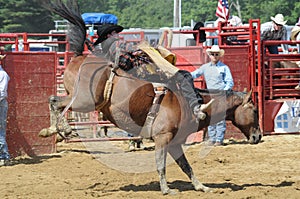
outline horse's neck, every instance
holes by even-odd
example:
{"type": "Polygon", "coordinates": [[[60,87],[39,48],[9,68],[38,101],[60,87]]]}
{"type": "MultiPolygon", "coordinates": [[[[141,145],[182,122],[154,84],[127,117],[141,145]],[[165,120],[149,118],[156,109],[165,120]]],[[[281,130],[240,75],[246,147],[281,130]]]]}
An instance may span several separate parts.
{"type": "Polygon", "coordinates": [[[201,94],[203,97],[206,103],[211,99],[215,99],[215,101],[213,104],[212,110],[210,114],[211,118],[217,120],[224,119],[225,116],[227,120],[233,120],[234,118],[234,114],[237,107],[243,103],[243,98],[244,94],[242,92],[228,91],[218,91],[206,90],[201,92],[201,94]]]}
{"type": "Polygon", "coordinates": [[[233,91],[233,93],[230,93],[226,98],[227,109],[226,112],[226,119],[229,120],[233,121],[234,119],[235,110],[243,103],[243,98],[245,95],[245,94],[241,92],[237,92],[233,91]]]}
{"type": "Polygon", "coordinates": [[[108,63],[108,62],[105,58],[93,56],[91,55],[78,55],[80,56],[75,56],[71,58],[70,62],[67,66],[67,69],[70,71],[78,71],[83,67],[86,65],[93,64],[104,65],[108,63]]]}

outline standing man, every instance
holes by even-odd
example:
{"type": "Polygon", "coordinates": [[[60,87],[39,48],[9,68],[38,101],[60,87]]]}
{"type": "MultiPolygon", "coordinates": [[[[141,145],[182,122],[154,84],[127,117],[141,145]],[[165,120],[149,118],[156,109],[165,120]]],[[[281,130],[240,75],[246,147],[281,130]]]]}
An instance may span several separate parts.
{"type": "MultiPolygon", "coordinates": [[[[220,90],[224,91],[231,90],[234,85],[233,79],[229,67],[220,61],[220,58],[224,55],[225,51],[222,49],[220,49],[218,45],[214,45],[206,51],[211,61],[208,63],[203,65],[191,73],[194,79],[199,77],[203,75],[208,89],[220,90]]],[[[226,129],[226,123],[225,119],[215,124],[208,127],[208,134],[210,143],[216,146],[223,145],[223,142],[226,129]]]]}
{"type": "MultiPolygon", "coordinates": [[[[262,41],[273,40],[288,40],[287,34],[287,30],[285,26],[286,22],[287,22],[282,14],[278,14],[274,17],[271,17],[271,20],[273,21],[267,22],[261,25],[261,30],[262,34],[261,35],[261,39],[262,41]]],[[[270,54],[278,54],[278,47],[277,45],[273,45],[271,46],[266,46],[269,51],[270,54]]],[[[284,54],[288,54],[288,45],[286,44],[281,44],[282,48],[284,54]]]]}
{"type": "MultiPolygon", "coordinates": [[[[6,134],[7,116],[8,106],[7,97],[7,93],[8,83],[10,79],[10,78],[7,73],[3,70],[1,63],[0,66],[0,166],[4,166],[9,165],[10,155],[8,151],[8,148],[6,140],[6,134]]],[[[2,62],[3,59],[5,59],[6,55],[0,55],[0,61],[2,62]]]]}

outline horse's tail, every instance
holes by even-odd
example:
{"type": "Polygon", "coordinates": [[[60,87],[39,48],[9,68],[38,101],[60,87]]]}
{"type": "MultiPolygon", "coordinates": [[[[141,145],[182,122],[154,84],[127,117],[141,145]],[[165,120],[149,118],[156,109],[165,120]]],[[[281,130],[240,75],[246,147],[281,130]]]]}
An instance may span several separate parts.
{"type": "Polygon", "coordinates": [[[70,23],[67,34],[69,39],[70,45],[70,50],[74,52],[77,55],[81,55],[84,50],[84,45],[87,41],[86,34],[86,28],[85,23],[81,15],[79,7],[77,0],[68,0],[64,4],[62,0],[57,0],[53,1],[47,0],[49,1],[44,1],[44,7],[50,11],[56,14],[57,14],[70,22],[70,23]]]}

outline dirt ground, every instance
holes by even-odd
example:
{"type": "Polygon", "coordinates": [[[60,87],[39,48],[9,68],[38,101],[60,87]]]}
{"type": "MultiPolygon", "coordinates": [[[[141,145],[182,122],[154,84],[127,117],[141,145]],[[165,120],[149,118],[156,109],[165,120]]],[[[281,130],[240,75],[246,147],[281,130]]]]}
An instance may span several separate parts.
{"type": "Polygon", "coordinates": [[[220,198],[248,199],[261,198],[280,198],[295,199],[300,197],[300,135],[277,135],[263,137],[262,143],[255,145],[246,144],[244,140],[226,140],[226,145],[218,147],[208,147],[205,142],[188,146],[184,146],[187,157],[200,181],[205,185],[214,189],[213,193],[206,193],[194,190],[189,180],[174,162],[168,159],[167,178],[170,187],[178,191],[176,196],[163,196],[160,191],[157,172],[155,171],[153,143],[145,141],[146,150],[139,150],[132,152],[127,151],[128,143],[120,142],[74,143],[60,143],[57,147],[57,153],[33,158],[27,157],[17,157],[14,161],[13,166],[0,167],[0,198],[56,199],[67,198],[134,198],[138,199],[143,198],[207,198],[211,199],[220,198]]]}

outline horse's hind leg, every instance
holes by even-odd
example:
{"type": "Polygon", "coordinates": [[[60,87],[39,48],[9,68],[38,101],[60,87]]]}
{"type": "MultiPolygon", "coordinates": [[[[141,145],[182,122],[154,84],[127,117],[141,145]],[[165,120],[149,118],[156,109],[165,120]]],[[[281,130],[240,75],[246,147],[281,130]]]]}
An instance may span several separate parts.
{"type": "Polygon", "coordinates": [[[180,144],[176,144],[169,147],[169,153],[179,166],[182,170],[189,178],[191,181],[196,191],[200,190],[205,192],[209,192],[213,190],[212,189],[203,185],[196,177],[194,174],[192,169],[186,158],[184,153],[180,144]]]}
{"type": "MultiPolygon", "coordinates": [[[[60,133],[61,131],[63,135],[67,135],[71,133],[72,131],[72,129],[68,123],[66,118],[63,116],[61,116],[62,109],[67,105],[70,101],[71,100],[69,96],[62,96],[64,97],[56,96],[51,96],[50,98],[49,96],[50,116],[50,120],[51,126],[48,128],[42,129],[39,134],[39,136],[44,137],[48,137],[58,133],[57,124],[59,121],[60,125],[60,133]]],[[[59,135],[57,141],[60,141],[59,135]]]]}

